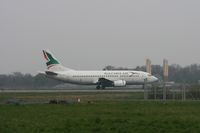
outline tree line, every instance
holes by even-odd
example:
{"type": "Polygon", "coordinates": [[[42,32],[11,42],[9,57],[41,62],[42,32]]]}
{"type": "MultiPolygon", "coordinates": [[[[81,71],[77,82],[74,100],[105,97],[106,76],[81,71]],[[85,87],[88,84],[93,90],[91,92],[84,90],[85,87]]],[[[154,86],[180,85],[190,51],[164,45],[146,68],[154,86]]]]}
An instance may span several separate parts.
{"type": "Polygon", "coordinates": [[[46,76],[39,74],[34,76],[30,74],[23,74],[20,72],[15,72],[12,74],[6,75],[4,74],[0,75],[0,89],[5,88],[31,88],[29,89],[34,88],[45,88],[55,86],[62,83],[61,81],[54,80],[46,77],[46,76]]]}
{"type": "MultiPolygon", "coordinates": [[[[39,74],[34,76],[30,74],[23,74],[20,72],[14,72],[16,73],[5,75],[7,74],[1,74],[0,77],[0,89],[3,88],[26,88],[24,87],[33,88],[43,88],[52,87],[61,84],[63,84],[63,82],[51,79],[39,74]]],[[[195,64],[183,67],[182,67],[179,65],[174,64],[169,66],[169,81],[173,81],[179,83],[184,83],[193,84],[198,83],[198,82],[200,79],[200,65],[195,64]]],[[[109,66],[104,67],[103,70],[137,70],[144,71],[146,70],[145,66],[138,66],[135,68],[116,67],[114,66],[109,65],[109,66]]],[[[163,78],[162,74],[163,72],[163,67],[159,65],[152,65],[152,74],[159,78],[161,81],[163,78]]]]}

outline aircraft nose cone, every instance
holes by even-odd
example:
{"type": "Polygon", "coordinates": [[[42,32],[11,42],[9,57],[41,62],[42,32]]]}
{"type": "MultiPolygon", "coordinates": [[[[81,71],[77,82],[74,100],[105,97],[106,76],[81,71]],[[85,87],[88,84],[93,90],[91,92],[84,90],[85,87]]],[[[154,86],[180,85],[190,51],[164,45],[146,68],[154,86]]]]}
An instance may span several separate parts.
{"type": "Polygon", "coordinates": [[[150,75],[152,76],[148,76],[147,78],[147,82],[150,83],[158,82],[159,81],[157,77],[150,75]]]}
{"type": "Polygon", "coordinates": [[[153,82],[157,82],[158,81],[158,77],[157,79],[154,75],[152,78],[153,82]]]}

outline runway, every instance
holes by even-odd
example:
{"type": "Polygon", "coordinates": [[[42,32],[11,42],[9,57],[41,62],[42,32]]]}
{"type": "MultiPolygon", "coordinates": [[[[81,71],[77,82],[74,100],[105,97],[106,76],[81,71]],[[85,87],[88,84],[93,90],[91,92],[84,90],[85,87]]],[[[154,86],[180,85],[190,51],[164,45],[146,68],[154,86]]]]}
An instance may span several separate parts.
{"type": "Polygon", "coordinates": [[[77,93],[107,93],[105,92],[114,93],[126,93],[131,92],[129,93],[134,92],[142,92],[145,90],[139,89],[133,89],[117,90],[112,89],[102,90],[95,90],[89,89],[87,90],[83,89],[85,90],[81,90],[73,89],[75,90],[69,89],[71,90],[0,90],[0,93],[63,93],[61,92],[65,93],[69,92],[70,93],[74,93],[72,92],[77,93]]]}

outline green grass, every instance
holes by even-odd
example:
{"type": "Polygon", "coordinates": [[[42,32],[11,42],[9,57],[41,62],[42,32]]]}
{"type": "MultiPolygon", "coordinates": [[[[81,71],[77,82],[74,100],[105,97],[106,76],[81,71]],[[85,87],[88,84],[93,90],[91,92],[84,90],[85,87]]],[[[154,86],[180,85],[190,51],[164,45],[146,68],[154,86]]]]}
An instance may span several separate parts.
{"type": "Polygon", "coordinates": [[[58,93],[0,93],[0,104],[2,103],[6,103],[7,101],[12,100],[20,101],[26,103],[47,103],[52,99],[62,100],[75,101],[78,97],[82,99],[80,100],[84,102],[93,101],[107,101],[114,100],[116,101],[137,99],[143,99],[143,93],[119,93],[105,92],[97,93],[95,92],[91,93],[83,92],[85,93],[74,92],[76,93],[71,92],[69,93],[64,92],[60,93],[56,92],[58,93]]]}
{"type": "Polygon", "coordinates": [[[159,102],[135,101],[98,101],[93,104],[88,104],[84,103],[80,104],[60,105],[39,104],[19,105],[6,105],[4,104],[0,105],[0,133],[59,133],[118,133],[200,133],[200,102],[165,102],[167,103],[159,102]]]}

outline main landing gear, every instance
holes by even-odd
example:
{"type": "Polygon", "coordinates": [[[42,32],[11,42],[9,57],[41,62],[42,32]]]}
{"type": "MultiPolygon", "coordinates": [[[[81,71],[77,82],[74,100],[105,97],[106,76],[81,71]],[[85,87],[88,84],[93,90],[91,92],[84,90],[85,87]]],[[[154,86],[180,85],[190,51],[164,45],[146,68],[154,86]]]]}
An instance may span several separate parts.
{"type": "Polygon", "coordinates": [[[96,89],[105,89],[105,86],[103,85],[97,85],[96,89]]]}

